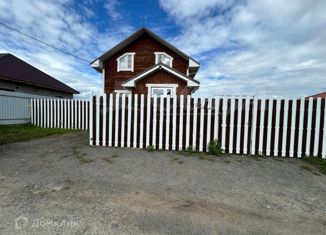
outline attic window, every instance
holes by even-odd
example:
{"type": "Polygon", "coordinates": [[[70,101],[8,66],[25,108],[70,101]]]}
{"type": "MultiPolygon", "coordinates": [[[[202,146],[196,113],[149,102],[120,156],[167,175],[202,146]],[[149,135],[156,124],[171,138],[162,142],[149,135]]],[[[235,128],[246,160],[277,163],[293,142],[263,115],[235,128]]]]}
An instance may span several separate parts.
{"type": "Polygon", "coordinates": [[[117,71],[129,71],[133,72],[134,70],[134,57],[135,53],[126,53],[117,58],[117,71]]]}
{"type": "Polygon", "coordinates": [[[155,54],[155,64],[159,63],[160,62],[171,67],[172,67],[172,65],[173,57],[172,57],[166,53],[164,52],[157,52],[153,53],[155,54]]]}

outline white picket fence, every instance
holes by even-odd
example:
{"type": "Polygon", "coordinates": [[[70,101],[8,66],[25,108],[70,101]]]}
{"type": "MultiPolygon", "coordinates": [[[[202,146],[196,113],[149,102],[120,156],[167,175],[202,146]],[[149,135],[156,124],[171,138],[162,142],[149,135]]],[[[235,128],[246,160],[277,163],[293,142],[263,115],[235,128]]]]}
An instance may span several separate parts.
{"type": "Polygon", "coordinates": [[[37,126],[47,128],[56,128],[71,129],[88,130],[89,128],[89,101],[82,100],[60,99],[31,99],[31,123],[37,126]]]}
{"type": "Polygon", "coordinates": [[[156,149],[175,150],[186,150],[189,146],[199,151],[207,151],[207,145],[211,140],[216,139],[221,143],[222,147],[226,152],[236,154],[263,154],[269,156],[295,157],[310,156],[321,156],[326,159],[326,103],[324,99],[300,99],[296,100],[284,99],[265,99],[237,97],[195,98],[180,96],[173,98],[148,97],[143,95],[111,95],[93,96],[90,102],[90,145],[143,148],[151,146],[156,149]]]}

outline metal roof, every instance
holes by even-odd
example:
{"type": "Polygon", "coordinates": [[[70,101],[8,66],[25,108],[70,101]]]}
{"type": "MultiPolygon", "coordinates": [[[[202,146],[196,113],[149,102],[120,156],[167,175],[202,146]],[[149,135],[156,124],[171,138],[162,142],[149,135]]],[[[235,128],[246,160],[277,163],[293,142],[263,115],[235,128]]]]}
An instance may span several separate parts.
{"type": "Polygon", "coordinates": [[[201,64],[194,59],[184,53],[169,43],[154,33],[146,28],[141,28],[141,29],[137,31],[115,46],[90,63],[91,64],[98,60],[103,61],[107,60],[108,59],[115,54],[124,48],[137,39],[144,34],[146,34],[150,36],[168,48],[173,51],[180,56],[187,60],[191,60],[199,65],[201,64]]]}
{"type": "Polygon", "coordinates": [[[7,54],[0,54],[0,79],[15,82],[22,83],[34,86],[45,88],[51,90],[60,91],[69,93],[74,94],[78,94],[79,92],[56,79],[36,68],[15,56],[9,53],[7,54]]]}

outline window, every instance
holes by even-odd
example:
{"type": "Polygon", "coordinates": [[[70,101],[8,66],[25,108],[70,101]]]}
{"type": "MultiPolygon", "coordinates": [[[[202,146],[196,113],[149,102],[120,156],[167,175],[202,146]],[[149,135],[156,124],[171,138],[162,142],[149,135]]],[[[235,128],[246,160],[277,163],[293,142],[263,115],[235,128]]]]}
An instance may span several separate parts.
{"type": "Polygon", "coordinates": [[[117,58],[117,71],[134,71],[134,57],[135,53],[126,53],[121,56],[117,58]]]}
{"type": "Polygon", "coordinates": [[[179,86],[176,84],[146,84],[146,85],[148,88],[148,92],[151,96],[151,97],[155,96],[159,97],[163,96],[164,97],[172,97],[176,95],[176,88],[179,86]]]}
{"type": "Polygon", "coordinates": [[[160,62],[171,67],[172,67],[172,64],[173,58],[169,55],[164,52],[156,52],[154,53],[155,55],[155,62],[156,64],[160,62]]]}

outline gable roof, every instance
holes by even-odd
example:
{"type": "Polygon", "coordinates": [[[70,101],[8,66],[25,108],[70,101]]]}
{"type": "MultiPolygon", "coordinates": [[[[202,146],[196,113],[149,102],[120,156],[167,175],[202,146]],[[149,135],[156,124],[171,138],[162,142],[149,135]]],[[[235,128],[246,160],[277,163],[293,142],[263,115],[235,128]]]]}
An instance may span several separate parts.
{"type": "Polygon", "coordinates": [[[0,79],[9,81],[22,83],[39,87],[45,88],[51,90],[60,91],[72,94],[79,94],[79,92],[56,79],[36,68],[15,56],[11,54],[7,53],[8,54],[0,54],[0,79]]]}
{"type": "Polygon", "coordinates": [[[319,97],[322,98],[326,98],[326,92],[322,92],[322,93],[315,94],[307,97],[305,98],[314,98],[314,99],[319,97]]]}
{"type": "Polygon", "coordinates": [[[176,70],[162,63],[158,63],[150,67],[142,72],[131,78],[121,84],[121,86],[126,87],[135,87],[135,83],[145,77],[153,73],[158,70],[163,70],[187,82],[187,86],[189,87],[193,87],[198,88],[200,83],[192,78],[191,78],[176,70]]]}
{"type": "Polygon", "coordinates": [[[102,66],[101,64],[102,62],[108,59],[121,50],[139,38],[144,34],[146,34],[153,38],[183,58],[189,61],[189,63],[190,67],[197,68],[200,66],[200,63],[195,60],[178,49],[151,31],[146,28],[141,28],[141,29],[137,31],[115,46],[90,63],[92,67],[93,67],[99,71],[101,69],[98,69],[102,66]]]}

